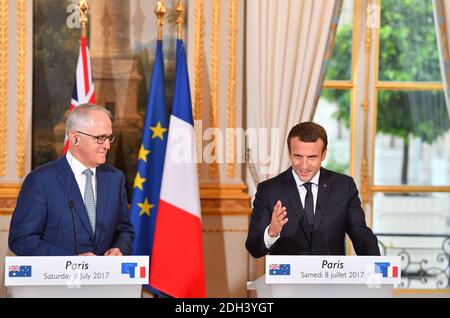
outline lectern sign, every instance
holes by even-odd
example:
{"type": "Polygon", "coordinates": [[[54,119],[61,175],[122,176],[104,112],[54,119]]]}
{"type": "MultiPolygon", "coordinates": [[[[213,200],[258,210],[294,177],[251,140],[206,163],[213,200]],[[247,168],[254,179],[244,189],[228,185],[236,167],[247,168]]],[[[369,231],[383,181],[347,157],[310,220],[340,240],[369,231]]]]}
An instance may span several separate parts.
{"type": "Polygon", "coordinates": [[[400,284],[401,264],[401,258],[398,256],[295,256],[274,256],[270,255],[266,257],[266,284],[297,284],[301,283],[312,284],[392,284],[396,285],[400,284]]]}
{"type": "Polygon", "coordinates": [[[90,257],[76,256],[65,257],[63,256],[55,257],[5,257],[5,286],[62,285],[74,286],[81,285],[139,285],[148,283],[149,263],[149,256],[127,256],[117,257],[95,256],[90,257]]]}

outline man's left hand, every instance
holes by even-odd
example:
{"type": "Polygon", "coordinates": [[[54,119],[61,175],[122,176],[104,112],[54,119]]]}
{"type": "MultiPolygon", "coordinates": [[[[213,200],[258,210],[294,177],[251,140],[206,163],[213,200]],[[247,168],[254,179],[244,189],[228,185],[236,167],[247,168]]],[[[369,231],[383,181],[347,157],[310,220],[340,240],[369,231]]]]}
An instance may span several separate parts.
{"type": "Polygon", "coordinates": [[[123,255],[120,250],[119,248],[112,248],[108,250],[107,250],[104,255],[105,256],[123,256],[123,255]]]}

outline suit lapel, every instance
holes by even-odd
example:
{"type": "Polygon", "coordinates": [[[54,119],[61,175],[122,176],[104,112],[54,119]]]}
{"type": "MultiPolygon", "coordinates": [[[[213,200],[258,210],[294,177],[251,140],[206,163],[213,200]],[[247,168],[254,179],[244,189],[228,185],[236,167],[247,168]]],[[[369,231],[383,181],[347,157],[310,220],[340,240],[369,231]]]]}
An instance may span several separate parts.
{"type": "Polygon", "coordinates": [[[315,212],[313,227],[316,231],[319,226],[325,210],[328,201],[330,188],[330,185],[328,181],[328,176],[329,178],[328,171],[325,169],[321,168],[319,183],[318,193],[315,212]]]}
{"type": "Polygon", "coordinates": [[[300,226],[301,226],[309,243],[311,240],[311,230],[306,221],[306,217],[300,198],[299,192],[296,185],[295,180],[292,174],[292,168],[289,168],[284,174],[283,179],[286,187],[284,187],[291,205],[295,210],[295,212],[299,220],[300,226]]]}
{"type": "Polygon", "coordinates": [[[87,233],[89,233],[90,238],[93,242],[93,234],[88,217],[85,205],[81,194],[75,178],[71,169],[67,161],[65,155],[58,161],[58,168],[59,172],[57,178],[66,195],[64,199],[66,202],[64,203],[67,208],[68,202],[72,200],[75,205],[76,212],[81,222],[87,233]]]}
{"type": "MultiPolygon", "coordinates": [[[[102,220],[105,216],[106,212],[106,205],[108,193],[109,179],[109,175],[103,171],[102,166],[98,166],[96,170],[97,193],[96,208],[96,231],[101,229],[100,224],[103,224],[102,220]]],[[[96,234],[96,239],[100,238],[96,234]]]]}

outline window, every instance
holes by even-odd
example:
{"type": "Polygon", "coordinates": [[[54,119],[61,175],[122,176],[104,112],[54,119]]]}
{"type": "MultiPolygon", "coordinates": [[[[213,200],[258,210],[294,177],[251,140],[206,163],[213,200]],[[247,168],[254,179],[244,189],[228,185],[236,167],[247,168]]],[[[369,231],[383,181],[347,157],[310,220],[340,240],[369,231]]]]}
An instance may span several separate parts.
{"type": "Polygon", "coordinates": [[[383,255],[402,255],[402,289],[429,289],[433,290],[449,288],[450,222],[450,122],[443,91],[434,21],[432,0],[382,0],[360,1],[344,0],[332,58],[328,67],[326,78],[314,119],[325,126],[330,135],[329,159],[323,165],[354,176],[357,181],[369,225],[377,235],[383,255]],[[379,24],[369,25],[366,12],[379,12],[379,24]],[[369,107],[364,108],[365,101],[369,107]],[[369,163],[365,168],[363,162],[369,163]]]}

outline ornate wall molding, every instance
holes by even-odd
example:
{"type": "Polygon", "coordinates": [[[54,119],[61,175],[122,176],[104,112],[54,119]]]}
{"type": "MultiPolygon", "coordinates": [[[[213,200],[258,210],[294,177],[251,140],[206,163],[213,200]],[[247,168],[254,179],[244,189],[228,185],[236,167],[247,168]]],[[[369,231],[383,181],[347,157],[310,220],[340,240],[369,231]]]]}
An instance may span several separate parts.
{"type": "MultiPolygon", "coordinates": [[[[205,24],[204,15],[204,0],[195,0],[194,5],[194,78],[194,91],[193,95],[194,97],[193,114],[194,120],[202,120],[203,101],[204,69],[205,58],[204,53],[204,28],[205,24]]],[[[196,142],[197,158],[202,158],[202,128],[196,126],[196,130],[195,134],[196,142]]],[[[199,178],[201,178],[202,172],[202,166],[201,161],[198,165],[198,172],[199,178]]]]}
{"type": "Polygon", "coordinates": [[[16,30],[17,40],[17,54],[16,58],[17,64],[16,100],[16,136],[17,140],[16,151],[16,173],[20,178],[24,177],[25,173],[26,138],[26,69],[27,47],[27,19],[26,21],[27,13],[27,0],[17,0],[17,26],[16,30]]]}
{"type": "Polygon", "coordinates": [[[231,128],[232,130],[226,134],[227,144],[227,177],[230,179],[234,179],[236,175],[236,147],[234,129],[236,126],[237,93],[237,45],[238,23],[238,0],[228,0],[228,28],[229,26],[228,35],[228,71],[227,94],[227,128],[231,128]]]}
{"type": "Polygon", "coordinates": [[[12,214],[16,204],[17,198],[19,194],[21,186],[20,184],[0,184],[0,216],[3,216],[12,214]]]}
{"type": "Polygon", "coordinates": [[[247,186],[243,184],[201,184],[200,186],[201,208],[203,216],[212,215],[245,215],[247,216],[251,214],[250,201],[250,197],[247,192],[247,186]]]}
{"type": "MultiPolygon", "coordinates": [[[[211,38],[211,61],[210,65],[211,69],[210,90],[211,97],[210,120],[210,126],[214,128],[219,128],[219,111],[220,89],[220,43],[221,39],[220,34],[221,29],[220,27],[221,21],[220,17],[221,13],[221,0],[213,0],[212,15],[211,19],[212,23],[211,38]]],[[[216,147],[212,156],[214,161],[209,166],[209,176],[213,179],[217,179],[219,175],[218,171],[217,154],[216,147]]],[[[214,140],[215,144],[218,140],[214,140]]]]}
{"type": "Polygon", "coordinates": [[[248,228],[210,228],[206,229],[202,229],[202,232],[209,233],[215,233],[232,232],[237,232],[244,233],[248,232],[248,228]]]}
{"type": "Polygon", "coordinates": [[[7,160],[7,147],[8,107],[8,48],[9,50],[8,41],[8,25],[9,21],[8,16],[9,11],[8,8],[8,0],[0,0],[0,176],[6,176],[7,160]]]}

